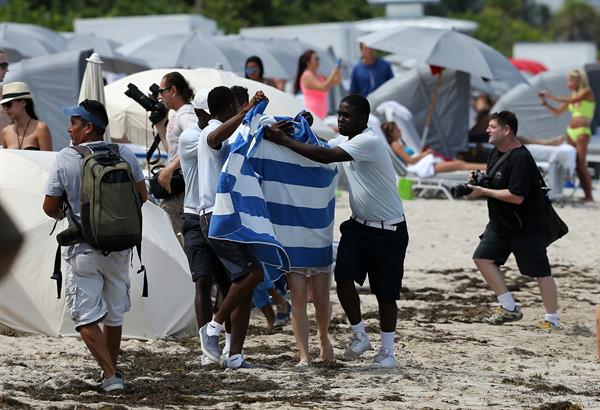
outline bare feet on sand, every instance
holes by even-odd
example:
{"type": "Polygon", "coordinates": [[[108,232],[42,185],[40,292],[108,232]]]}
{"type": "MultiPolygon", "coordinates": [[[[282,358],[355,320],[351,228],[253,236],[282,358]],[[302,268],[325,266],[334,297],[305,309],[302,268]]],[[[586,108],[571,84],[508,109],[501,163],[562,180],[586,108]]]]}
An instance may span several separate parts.
{"type": "Polygon", "coordinates": [[[321,342],[321,351],[320,355],[321,359],[324,363],[331,363],[335,362],[335,358],[333,346],[328,338],[326,340],[321,342]]]}

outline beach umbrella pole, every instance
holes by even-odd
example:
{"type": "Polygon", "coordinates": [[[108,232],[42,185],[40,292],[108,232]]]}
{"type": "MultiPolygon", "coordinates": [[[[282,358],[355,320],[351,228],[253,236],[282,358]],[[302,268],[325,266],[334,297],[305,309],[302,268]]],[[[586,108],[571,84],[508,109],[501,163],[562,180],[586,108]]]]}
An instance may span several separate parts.
{"type": "Polygon", "coordinates": [[[425,124],[421,141],[421,151],[426,145],[433,114],[437,101],[442,80],[443,73],[443,69],[435,68],[438,70],[434,70],[434,68],[432,65],[432,73],[438,72],[433,92],[431,101],[428,107],[425,124]]]}

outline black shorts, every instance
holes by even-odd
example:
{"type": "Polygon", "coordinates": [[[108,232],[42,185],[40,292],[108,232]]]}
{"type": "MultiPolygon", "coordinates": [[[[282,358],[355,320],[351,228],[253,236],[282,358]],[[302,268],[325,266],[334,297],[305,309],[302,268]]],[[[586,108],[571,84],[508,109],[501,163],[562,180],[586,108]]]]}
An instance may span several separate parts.
{"type": "Polygon", "coordinates": [[[473,259],[485,259],[492,260],[499,266],[503,265],[506,261],[511,253],[514,254],[520,273],[529,277],[546,277],[551,276],[551,271],[549,262],[546,251],[545,239],[544,235],[532,235],[502,236],[488,226],[480,237],[481,240],[473,255],[473,259]]]}
{"type": "Polygon", "coordinates": [[[200,224],[200,219],[199,215],[184,213],[183,218],[182,233],[184,240],[184,248],[188,261],[193,281],[196,282],[199,278],[209,276],[219,285],[225,285],[229,283],[229,279],[222,264],[213,251],[203,235],[200,224]]]}
{"type": "Polygon", "coordinates": [[[244,277],[251,271],[257,268],[263,268],[252,245],[230,241],[213,239],[208,237],[211,213],[199,216],[201,230],[203,238],[209,246],[211,255],[215,255],[223,265],[228,276],[231,281],[236,281],[244,277]]]}
{"type": "Polygon", "coordinates": [[[363,284],[368,273],[371,292],[382,301],[392,301],[399,300],[403,276],[405,255],[408,244],[408,235],[406,222],[398,223],[396,231],[386,230],[363,225],[351,219],[342,223],[340,227],[341,237],[336,258],[335,275],[336,281],[345,280],[352,280],[361,285],[363,284]]]}

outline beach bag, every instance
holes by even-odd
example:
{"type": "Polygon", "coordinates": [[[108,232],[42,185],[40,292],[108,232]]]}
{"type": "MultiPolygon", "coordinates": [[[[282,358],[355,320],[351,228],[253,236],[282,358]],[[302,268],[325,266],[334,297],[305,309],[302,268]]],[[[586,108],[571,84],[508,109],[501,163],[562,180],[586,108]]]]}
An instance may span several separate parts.
{"type": "MultiPolygon", "coordinates": [[[[545,223],[546,227],[545,237],[546,247],[567,234],[569,230],[567,225],[560,217],[556,211],[548,195],[549,189],[542,175],[538,168],[540,194],[544,196],[545,223]]],[[[537,169],[537,164],[533,163],[537,169]]]]}
{"type": "MultiPolygon", "coordinates": [[[[118,145],[114,144],[92,146],[71,146],[83,159],[81,173],[80,204],[80,220],[78,224],[67,201],[65,203],[68,209],[69,228],[56,236],[60,246],[68,246],[76,243],[85,242],[106,255],[112,251],[122,251],[136,247],[141,262],[142,218],[142,203],[129,163],[120,156],[118,145]]],[[[60,269],[60,260],[55,261],[55,271],[52,277],[58,281],[63,278],[60,269]]],[[[143,296],[147,296],[147,279],[144,265],[138,272],[144,272],[144,285],[143,296]]],[[[60,289],[57,283],[57,292],[60,299],[60,289]]],[[[56,257],[61,257],[58,249],[56,257]]]]}
{"type": "Polygon", "coordinates": [[[171,181],[171,193],[165,190],[158,180],[159,172],[163,167],[162,165],[156,165],[151,170],[151,176],[149,180],[149,186],[151,194],[157,199],[163,199],[183,193],[185,190],[185,184],[183,175],[181,169],[176,170],[173,174],[171,181]]]}

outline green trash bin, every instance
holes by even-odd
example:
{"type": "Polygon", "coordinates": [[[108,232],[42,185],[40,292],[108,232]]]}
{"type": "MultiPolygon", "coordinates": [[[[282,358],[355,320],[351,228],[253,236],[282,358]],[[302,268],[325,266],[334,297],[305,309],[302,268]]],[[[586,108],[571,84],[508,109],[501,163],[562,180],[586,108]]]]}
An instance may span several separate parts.
{"type": "Polygon", "coordinates": [[[414,199],[413,192],[413,181],[407,178],[402,177],[399,179],[398,186],[398,192],[400,196],[401,199],[406,200],[410,200],[414,199]]]}

